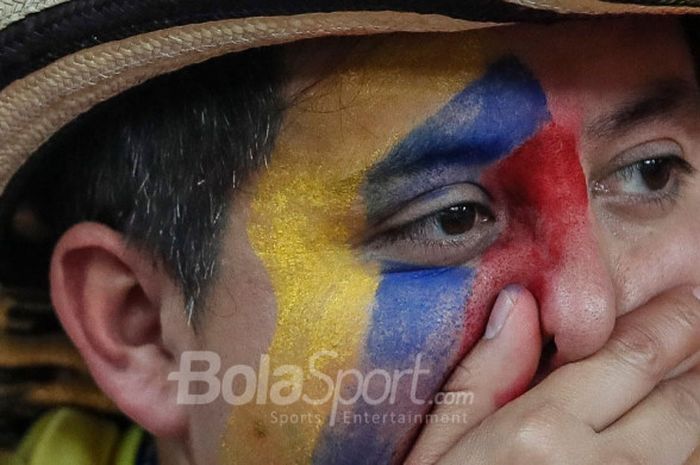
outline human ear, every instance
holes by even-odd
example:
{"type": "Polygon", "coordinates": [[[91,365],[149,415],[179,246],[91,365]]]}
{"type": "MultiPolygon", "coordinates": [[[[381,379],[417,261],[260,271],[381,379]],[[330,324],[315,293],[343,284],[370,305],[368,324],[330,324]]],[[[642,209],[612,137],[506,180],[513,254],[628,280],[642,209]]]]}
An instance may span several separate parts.
{"type": "Polygon", "coordinates": [[[122,235],[101,224],[86,222],[74,226],[62,235],[53,252],[50,270],[50,284],[52,301],[63,327],[82,355],[98,385],[115,403],[119,409],[157,437],[166,438],[182,438],[187,432],[186,410],[176,403],[176,386],[167,380],[168,373],[177,370],[175,351],[168,347],[163,333],[162,316],[163,302],[168,301],[166,294],[171,289],[169,277],[148,254],[128,244],[122,235]]]}

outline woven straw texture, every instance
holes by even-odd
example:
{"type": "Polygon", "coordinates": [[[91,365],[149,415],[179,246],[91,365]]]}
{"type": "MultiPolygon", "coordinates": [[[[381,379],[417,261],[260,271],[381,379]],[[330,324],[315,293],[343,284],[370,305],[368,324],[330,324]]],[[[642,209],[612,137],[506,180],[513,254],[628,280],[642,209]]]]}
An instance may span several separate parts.
{"type": "MultiPolygon", "coordinates": [[[[545,9],[552,10],[562,13],[627,13],[635,11],[643,11],[653,8],[657,13],[670,9],[674,10],[685,7],[700,7],[700,1],[696,0],[665,1],[663,0],[647,2],[641,0],[636,2],[624,1],[573,0],[503,0],[507,2],[535,9],[545,9]]],[[[29,15],[68,1],[70,0],[0,0],[0,29],[29,15]]]]}
{"type": "Polygon", "coordinates": [[[567,14],[571,13],[586,14],[612,14],[645,13],[665,14],[670,13],[680,14],[693,12],[700,4],[700,0],[665,0],[647,1],[643,0],[633,1],[618,0],[614,1],[582,0],[506,0],[510,3],[536,9],[545,9],[567,14]]]}
{"type": "Polygon", "coordinates": [[[20,20],[27,16],[27,15],[39,12],[45,9],[67,1],[69,0],[0,0],[0,29],[1,29],[12,23],[20,20]]]}

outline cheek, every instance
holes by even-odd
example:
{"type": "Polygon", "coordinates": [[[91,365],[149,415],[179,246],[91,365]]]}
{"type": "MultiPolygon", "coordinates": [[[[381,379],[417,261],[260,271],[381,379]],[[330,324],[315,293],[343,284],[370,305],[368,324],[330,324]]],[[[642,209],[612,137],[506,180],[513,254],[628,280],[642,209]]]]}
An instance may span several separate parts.
{"type": "MultiPolygon", "coordinates": [[[[362,397],[338,413],[339,423],[332,427],[326,427],[315,454],[315,463],[353,464],[374,463],[391,463],[393,455],[400,450],[402,441],[409,440],[420,426],[419,416],[430,408],[428,400],[438,390],[453,367],[465,333],[469,328],[465,310],[474,277],[474,271],[465,267],[383,273],[371,310],[372,315],[364,347],[360,370],[366,377],[362,397]],[[377,423],[361,420],[365,418],[381,418],[377,423]],[[384,374],[376,378],[370,376],[374,371],[384,374]]],[[[357,391],[359,386],[352,386],[352,390],[357,391]]]]}
{"type": "Polygon", "coordinates": [[[669,289],[686,284],[694,284],[700,282],[700,249],[697,245],[700,234],[700,221],[693,212],[678,211],[663,220],[663,224],[648,225],[643,232],[632,231],[628,229],[616,235],[611,235],[608,239],[616,271],[615,281],[619,303],[619,316],[628,313],[653,297],[669,289]]]}
{"type": "MultiPolygon", "coordinates": [[[[257,384],[255,398],[230,408],[229,420],[221,445],[221,462],[229,464],[242,463],[310,463],[319,432],[329,414],[330,402],[312,403],[301,399],[302,395],[312,400],[325,398],[329,388],[318,376],[311,376],[310,365],[314,359],[316,369],[334,379],[339,371],[358,366],[370,316],[367,310],[373,302],[378,284],[379,271],[361,262],[347,245],[353,224],[345,218],[352,210],[361,180],[342,180],[331,177],[320,179],[313,164],[301,164],[278,158],[276,167],[259,180],[251,206],[247,231],[252,247],[263,266],[273,289],[277,308],[274,335],[265,351],[269,357],[269,368],[260,372],[269,373],[269,380],[257,384]],[[272,394],[281,390],[282,402],[272,400],[272,394]],[[294,368],[302,376],[293,376],[284,366],[294,368]]],[[[256,302],[251,304],[257,312],[265,310],[256,302]]],[[[335,173],[320,166],[319,172],[335,173]]],[[[303,154],[289,152],[290,156],[303,154]]]]}
{"type": "Polygon", "coordinates": [[[421,353],[426,362],[434,367],[435,376],[441,377],[448,368],[455,345],[460,342],[467,328],[464,308],[470,293],[474,274],[472,269],[464,267],[390,273],[384,275],[378,289],[372,313],[372,322],[366,345],[368,365],[404,368],[410,364],[421,353]]]}

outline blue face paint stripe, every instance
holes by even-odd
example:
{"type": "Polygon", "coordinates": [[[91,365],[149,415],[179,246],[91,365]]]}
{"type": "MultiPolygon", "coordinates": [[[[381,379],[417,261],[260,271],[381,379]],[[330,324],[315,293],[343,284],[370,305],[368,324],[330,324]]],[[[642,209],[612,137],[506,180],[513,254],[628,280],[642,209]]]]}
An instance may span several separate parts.
{"type": "Polygon", "coordinates": [[[451,268],[429,269],[389,273],[384,275],[377,292],[370,330],[366,344],[368,364],[377,367],[408,368],[417,354],[427,349],[431,350],[431,355],[439,357],[450,347],[452,341],[440,336],[459,329],[454,325],[463,319],[464,308],[473,276],[473,270],[466,268],[451,268]]]}

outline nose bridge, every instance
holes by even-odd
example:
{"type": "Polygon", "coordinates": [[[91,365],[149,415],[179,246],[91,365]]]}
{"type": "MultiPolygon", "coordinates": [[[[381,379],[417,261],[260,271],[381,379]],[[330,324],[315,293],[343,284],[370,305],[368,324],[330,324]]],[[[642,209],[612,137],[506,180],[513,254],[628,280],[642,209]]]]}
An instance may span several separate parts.
{"type": "Polygon", "coordinates": [[[493,259],[500,254],[499,262],[510,260],[518,262],[508,267],[500,280],[504,282],[518,282],[526,286],[539,301],[543,334],[554,339],[557,348],[556,363],[563,363],[582,358],[598,350],[607,339],[612,329],[615,314],[612,295],[612,284],[591,226],[586,180],[579,159],[576,140],[573,134],[551,123],[511,156],[500,163],[488,178],[507,210],[506,227],[501,242],[491,251],[493,259]]]}

